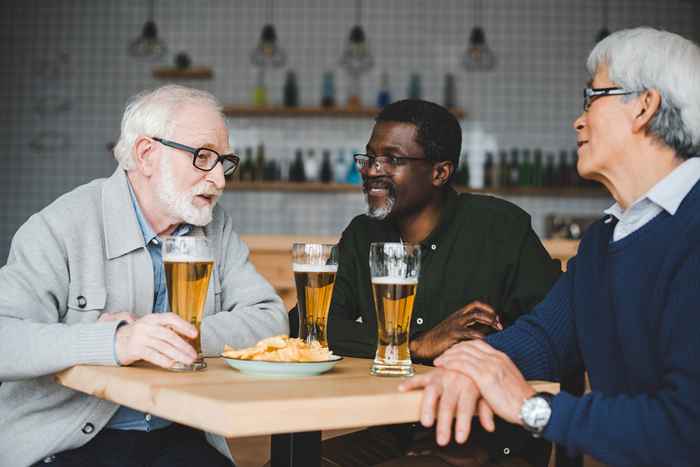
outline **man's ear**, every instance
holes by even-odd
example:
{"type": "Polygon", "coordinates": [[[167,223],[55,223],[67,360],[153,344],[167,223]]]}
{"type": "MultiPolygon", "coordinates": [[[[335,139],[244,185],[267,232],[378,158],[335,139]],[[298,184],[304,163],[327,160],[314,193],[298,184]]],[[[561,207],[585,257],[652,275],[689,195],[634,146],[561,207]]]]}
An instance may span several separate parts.
{"type": "Polygon", "coordinates": [[[454,166],[453,162],[449,161],[442,161],[437,163],[433,167],[433,185],[437,187],[444,185],[448,182],[450,178],[454,171],[454,166]]]}
{"type": "Polygon", "coordinates": [[[134,155],[137,168],[144,176],[151,176],[155,170],[156,160],[154,156],[155,142],[151,139],[144,136],[139,136],[134,145],[134,155]]]}
{"type": "Polygon", "coordinates": [[[635,133],[642,131],[646,131],[651,120],[660,108],[661,104],[661,95],[657,90],[653,89],[642,91],[634,107],[635,116],[632,124],[632,128],[635,133]]]}

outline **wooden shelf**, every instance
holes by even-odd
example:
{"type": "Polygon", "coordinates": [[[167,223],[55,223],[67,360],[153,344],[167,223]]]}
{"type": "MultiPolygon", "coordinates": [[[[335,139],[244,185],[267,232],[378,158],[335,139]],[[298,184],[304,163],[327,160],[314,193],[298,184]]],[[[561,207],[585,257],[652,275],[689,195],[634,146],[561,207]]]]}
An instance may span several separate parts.
{"type": "MultiPolygon", "coordinates": [[[[378,114],[379,109],[375,107],[291,107],[269,106],[246,106],[228,105],[224,107],[224,114],[230,117],[248,117],[303,118],[373,118],[378,114]]],[[[466,113],[461,109],[456,108],[449,110],[459,119],[463,119],[466,113]]]]}
{"type": "Polygon", "coordinates": [[[213,76],[213,72],[211,68],[207,67],[192,67],[187,69],[169,68],[155,68],[153,71],[153,76],[158,79],[211,79],[213,76]]]}
{"type": "MultiPolygon", "coordinates": [[[[244,182],[235,180],[227,182],[226,191],[284,192],[315,193],[332,193],[361,192],[362,189],[360,185],[313,182],[288,182],[284,181],[276,182],[244,182]]],[[[572,198],[609,197],[609,193],[602,188],[592,187],[553,188],[535,187],[521,187],[494,189],[476,189],[460,186],[456,186],[457,191],[505,196],[563,197],[572,198]]]]}

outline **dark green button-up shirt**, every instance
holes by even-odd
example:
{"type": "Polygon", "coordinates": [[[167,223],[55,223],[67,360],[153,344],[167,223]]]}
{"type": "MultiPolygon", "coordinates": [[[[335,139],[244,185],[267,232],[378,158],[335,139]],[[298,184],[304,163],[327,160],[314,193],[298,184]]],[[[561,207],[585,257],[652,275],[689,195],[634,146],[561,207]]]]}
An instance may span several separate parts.
{"type": "MultiPolygon", "coordinates": [[[[492,305],[500,315],[505,327],[543,299],[559,275],[560,263],[551,258],[532,229],[529,215],[513,204],[493,197],[469,194],[459,194],[449,189],[439,224],[422,243],[421,269],[411,324],[411,336],[427,331],[456,311],[474,300],[480,300],[492,305]]],[[[369,264],[369,245],[373,242],[399,242],[401,234],[389,220],[375,220],[361,214],[353,220],[343,233],[339,246],[339,265],[328,322],[328,338],[331,349],[337,354],[370,358],[374,357],[377,340],[376,316],[372,297],[369,264]]]]}

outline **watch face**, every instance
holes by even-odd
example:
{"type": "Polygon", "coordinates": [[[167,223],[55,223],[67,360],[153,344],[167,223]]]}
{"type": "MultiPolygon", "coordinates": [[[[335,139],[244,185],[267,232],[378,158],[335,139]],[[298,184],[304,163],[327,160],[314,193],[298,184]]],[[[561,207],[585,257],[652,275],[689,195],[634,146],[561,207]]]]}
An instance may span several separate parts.
{"type": "Polygon", "coordinates": [[[524,423],[531,428],[540,431],[547,425],[551,414],[551,408],[547,400],[542,397],[533,397],[525,401],[522,408],[522,418],[524,423]]]}

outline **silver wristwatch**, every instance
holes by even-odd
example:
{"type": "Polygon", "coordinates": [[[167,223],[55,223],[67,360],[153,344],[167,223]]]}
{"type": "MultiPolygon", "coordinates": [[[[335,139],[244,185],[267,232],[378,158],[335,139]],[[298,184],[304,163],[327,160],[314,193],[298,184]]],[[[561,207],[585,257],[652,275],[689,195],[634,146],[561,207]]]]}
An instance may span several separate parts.
{"type": "Polygon", "coordinates": [[[551,405],[554,395],[546,392],[540,392],[525,400],[520,410],[520,418],[525,429],[535,437],[540,437],[547,425],[550,419],[552,410],[551,405]]]}

